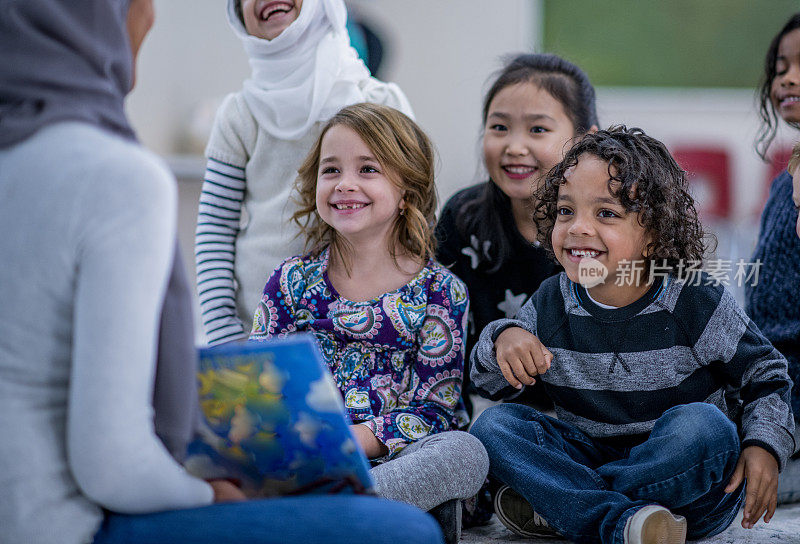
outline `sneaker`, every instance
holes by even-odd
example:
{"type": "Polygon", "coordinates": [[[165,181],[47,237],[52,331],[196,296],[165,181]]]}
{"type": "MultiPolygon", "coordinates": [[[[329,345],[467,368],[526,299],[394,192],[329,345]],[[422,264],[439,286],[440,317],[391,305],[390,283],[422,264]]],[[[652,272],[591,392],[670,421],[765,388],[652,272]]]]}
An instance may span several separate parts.
{"type": "Polygon", "coordinates": [[[668,509],[658,505],[649,505],[640,509],[627,520],[624,532],[624,544],[686,544],[687,523],[685,517],[673,515],[668,509]]]}
{"type": "Polygon", "coordinates": [[[561,535],[548,525],[545,519],[535,512],[525,498],[505,484],[496,493],[494,499],[494,507],[496,516],[509,530],[517,535],[527,538],[547,537],[560,539],[561,535]]]}
{"type": "Polygon", "coordinates": [[[457,544],[461,538],[462,515],[462,507],[460,499],[451,499],[433,508],[428,512],[436,519],[442,530],[445,544],[457,544]]]}

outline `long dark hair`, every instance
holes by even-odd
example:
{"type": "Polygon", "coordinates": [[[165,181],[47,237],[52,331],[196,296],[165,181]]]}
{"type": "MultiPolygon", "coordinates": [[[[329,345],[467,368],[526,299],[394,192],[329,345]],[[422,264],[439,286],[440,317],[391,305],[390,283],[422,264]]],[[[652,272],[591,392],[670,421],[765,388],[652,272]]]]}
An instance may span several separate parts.
{"type": "MultiPolygon", "coordinates": [[[[584,134],[594,125],[598,125],[595,91],[587,76],[580,68],[556,55],[548,54],[520,54],[511,58],[500,71],[483,99],[482,120],[485,125],[491,103],[495,96],[507,87],[526,82],[534,83],[561,103],[573,124],[576,134],[584,134]]],[[[463,203],[456,218],[456,227],[463,235],[474,231],[479,239],[491,242],[489,261],[482,255],[482,266],[488,266],[488,273],[496,272],[511,255],[511,242],[508,238],[504,222],[510,220],[511,208],[510,200],[490,178],[476,197],[463,203]]]]}
{"type": "MultiPolygon", "coordinates": [[[[760,107],[759,114],[761,121],[761,126],[756,138],[756,151],[761,158],[766,161],[767,152],[776,135],[778,124],[778,116],[771,99],[771,87],[776,75],[776,67],[777,55],[781,40],[787,34],[796,29],[800,28],[800,11],[791,16],[784,26],[773,39],[768,48],[765,60],[765,69],[758,93],[760,107]]],[[[795,128],[800,129],[800,123],[788,123],[795,128]]]]}

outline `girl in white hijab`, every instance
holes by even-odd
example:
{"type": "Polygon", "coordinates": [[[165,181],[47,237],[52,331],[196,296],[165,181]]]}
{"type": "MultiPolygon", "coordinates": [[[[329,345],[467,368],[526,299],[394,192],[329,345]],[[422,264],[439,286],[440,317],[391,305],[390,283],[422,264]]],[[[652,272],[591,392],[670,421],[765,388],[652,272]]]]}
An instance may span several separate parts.
{"type": "Polygon", "coordinates": [[[228,0],[227,13],[229,24],[242,41],[253,72],[240,91],[228,95],[218,111],[206,152],[208,162],[199,208],[196,242],[197,279],[203,326],[210,345],[248,338],[253,314],[269,273],[286,257],[302,253],[302,244],[290,219],[296,208],[291,195],[298,168],[327,120],[342,107],[359,102],[372,102],[390,106],[412,116],[408,101],[398,86],[373,79],[351,45],[345,26],[347,15],[343,0],[228,0]]]}

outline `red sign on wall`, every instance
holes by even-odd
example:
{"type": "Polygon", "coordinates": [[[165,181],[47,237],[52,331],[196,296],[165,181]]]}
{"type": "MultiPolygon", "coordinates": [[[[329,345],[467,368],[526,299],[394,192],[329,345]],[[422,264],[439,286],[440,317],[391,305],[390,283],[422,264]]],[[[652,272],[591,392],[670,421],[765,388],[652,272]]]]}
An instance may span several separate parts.
{"type": "Polygon", "coordinates": [[[686,171],[691,193],[695,200],[695,204],[701,219],[725,219],[730,216],[732,209],[732,181],[730,175],[729,159],[727,151],[721,148],[711,147],[677,147],[672,150],[673,156],[680,166],[686,171]]]}

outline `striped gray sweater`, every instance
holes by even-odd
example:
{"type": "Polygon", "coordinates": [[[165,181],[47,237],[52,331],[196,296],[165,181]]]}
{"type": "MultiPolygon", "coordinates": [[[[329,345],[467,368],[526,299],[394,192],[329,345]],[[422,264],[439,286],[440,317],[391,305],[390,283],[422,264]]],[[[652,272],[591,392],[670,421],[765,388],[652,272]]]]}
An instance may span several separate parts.
{"type": "Polygon", "coordinates": [[[794,448],[792,435],[794,424],[788,399],[791,386],[785,359],[774,349],[722,285],[706,285],[708,277],[703,275],[697,285],[673,278],[654,285],[640,300],[620,309],[604,309],[591,302],[584,288],[570,281],[563,272],[545,281],[514,318],[494,321],[484,329],[471,355],[472,379],[481,394],[494,400],[519,394],[501,375],[494,353],[494,341],[503,330],[516,325],[536,335],[554,356],[550,370],[540,378],[554,402],[558,418],[574,425],[594,438],[623,448],[644,441],[658,418],[670,407],[693,402],[708,402],[718,407],[740,426],[743,446],[758,445],[773,453],[781,468],[794,448]]]}
{"type": "Polygon", "coordinates": [[[209,345],[246,339],[250,330],[236,316],[234,267],[236,238],[239,234],[243,200],[246,186],[245,169],[209,157],[199,204],[195,246],[197,289],[202,315],[202,323],[209,345]]]}

